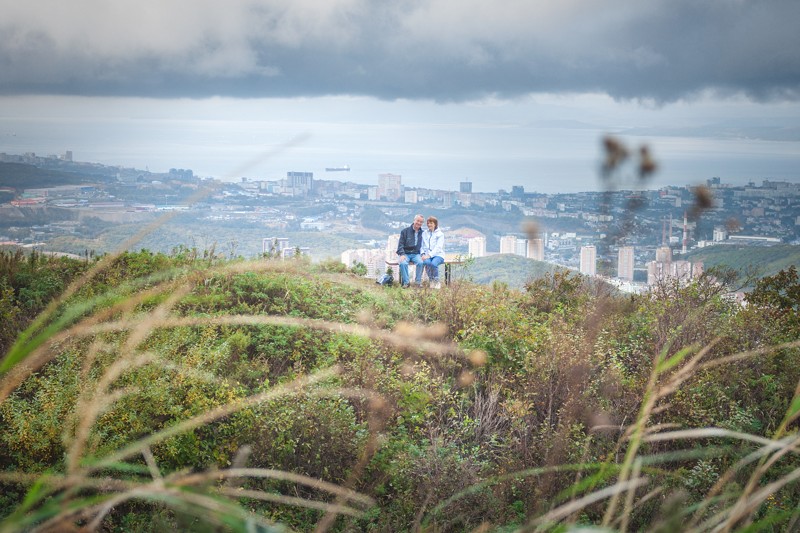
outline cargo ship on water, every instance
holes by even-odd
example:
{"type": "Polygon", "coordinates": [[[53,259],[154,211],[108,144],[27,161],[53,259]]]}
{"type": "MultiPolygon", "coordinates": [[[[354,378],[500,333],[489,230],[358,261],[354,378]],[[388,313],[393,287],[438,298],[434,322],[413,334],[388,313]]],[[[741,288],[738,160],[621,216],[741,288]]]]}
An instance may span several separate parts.
{"type": "Polygon", "coordinates": [[[347,165],[342,165],[344,166],[332,167],[326,167],[326,172],[342,172],[340,171],[349,172],[351,168],[347,165]]]}

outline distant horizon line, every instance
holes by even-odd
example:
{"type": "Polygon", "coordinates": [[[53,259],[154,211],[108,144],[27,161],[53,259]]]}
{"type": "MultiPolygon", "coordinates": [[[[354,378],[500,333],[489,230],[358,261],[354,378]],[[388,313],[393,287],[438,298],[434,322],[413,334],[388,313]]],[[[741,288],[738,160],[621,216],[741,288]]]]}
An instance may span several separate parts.
{"type": "MultiPolygon", "coordinates": [[[[71,154],[73,150],[65,150],[64,154],[37,155],[34,151],[19,153],[0,152],[0,156],[8,156],[24,158],[31,157],[38,159],[53,160],[69,164],[83,164],[111,168],[131,170],[156,175],[169,175],[170,170],[185,171],[191,171],[194,177],[201,179],[209,179],[223,183],[240,184],[248,180],[255,182],[273,182],[285,179],[285,177],[273,179],[263,178],[253,178],[245,176],[233,177],[222,177],[211,175],[200,175],[190,168],[171,167],[166,171],[158,172],[150,170],[147,164],[144,169],[134,166],[127,166],[123,164],[111,164],[92,161],[80,161],[66,158],[67,154],[71,154]]],[[[532,194],[545,196],[550,195],[565,195],[591,193],[634,193],[655,192],[668,188],[689,189],[700,186],[708,186],[711,180],[716,179],[721,181],[713,188],[728,189],[751,186],[762,187],[764,182],[783,183],[800,185],[800,180],[795,181],[784,178],[761,177],[762,184],[758,185],[755,178],[749,179],[746,183],[738,184],[730,182],[722,182],[720,176],[713,176],[706,179],[704,183],[679,185],[674,183],[665,185],[660,185],[655,188],[604,188],[586,189],[569,192],[540,192],[536,190],[525,190],[525,184],[514,185],[522,188],[525,195],[532,194]]],[[[449,189],[429,187],[414,185],[401,185],[405,190],[429,190],[451,192],[462,194],[496,195],[503,193],[510,194],[510,189],[500,188],[493,191],[472,191],[468,193],[462,193],[457,189],[449,189]]],[[[370,188],[378,185],[348,180],[344,181],[330,177],[314,177],[314,179],[341,183],[352,183],[358,186],[370,188]]],[[[349,165],[342,165],[335,167],[325,167],[325,172],[349,171],[353,168],[349,165]]],[[[465,178],[457,183],[476,183],[473,179],[465,178]]],[[[376,173],[376,177],[389,171],[376,173]]],[[[286,173],[299,172],[287,170],[286,173]]],[[[313,174],[313,171],[301,171],[313,174]]]]}

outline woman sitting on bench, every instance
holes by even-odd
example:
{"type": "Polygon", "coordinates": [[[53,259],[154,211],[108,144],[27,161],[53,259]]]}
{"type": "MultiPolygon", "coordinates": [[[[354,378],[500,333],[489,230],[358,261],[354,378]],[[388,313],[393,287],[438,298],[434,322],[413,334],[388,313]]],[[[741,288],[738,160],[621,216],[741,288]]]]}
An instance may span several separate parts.
{"type": "Polygon", "coordinates": [[[422,235],[421,256],[425,270],[432,287],[439,290],[441,286],[439,279],[439,267],[444,261],[444,233],[438,226],[438,219],[432,215],[427,218],[427,228],[422,235]]]}

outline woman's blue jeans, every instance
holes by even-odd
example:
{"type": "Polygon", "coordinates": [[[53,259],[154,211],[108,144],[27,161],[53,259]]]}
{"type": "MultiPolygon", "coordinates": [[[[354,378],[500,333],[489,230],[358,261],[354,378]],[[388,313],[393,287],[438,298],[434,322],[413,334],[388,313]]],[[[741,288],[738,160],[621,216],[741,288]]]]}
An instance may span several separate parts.
{"type": "Polygon", "coordinates": [[[423,261],[423,264],[428,276],[428,279],[435,282],[439,280],[439,266],[444,263],[444,258],[437,256],[433,256],[423,261]]]}

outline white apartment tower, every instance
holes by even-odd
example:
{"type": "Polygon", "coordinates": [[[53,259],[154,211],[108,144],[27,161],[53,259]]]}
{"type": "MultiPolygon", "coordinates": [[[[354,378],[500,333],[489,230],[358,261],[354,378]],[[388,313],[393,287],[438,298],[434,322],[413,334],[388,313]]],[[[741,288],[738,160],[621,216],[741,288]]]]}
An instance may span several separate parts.
{"type": "Polygon", "coordinates": [[[516,248],[517,244],[517,237],[512,235],[511,235],[501,237],[500,242],[500,254],[515,254],[517,250],[516,248]]]}
{"type": "Polygon", "coordinates": [[[367,269],[367,273],[366,277],[371,278],[377,278],[385,272],[386,268],[386,255],[384,250],[380,249],[352,249],[342,252],[341,257],[341,262],[348,267],[350,267],[359,262],[365,265],[367,269]]]}
{"type": "Polygon", "coordinates": [[[516,247],[515,254],[523,257],[527,257],[527,252],[528,240],[524,239],[518,238],[516,242],[516,247]]]}
{"type": "Polygon", "coordinates": [[[618,254],[617,277],[622,280],[629,281],[633,281],[634,275],[634,248],[631,246],[624,246],[619,248],[618,254]]]}
{"type": "Polygon", "coordinates": [[[400,234],[393,234],[388,236],[387,242],[387,246],[385,251],[385,255],[386,261],[391,262],[397,261],[397,254],[396,254],[399,243],[400,234]]]}
{"type": "Polygon", "coordinates": [[[486,239],[482,235],[477,237],[473,237],[468,240],[468,252],[470,256],[475,258],[480,257],[486,256],[486,239]]]}
{"type": "Polygon", "coordinates": [[[262,238],[262,253],[273,255],[282,255],[283,251],[289,248],[289,239],[280,237],[262,238]]]}
{"type": "Polygon", "coordinates": [[[384,199],[388,201],[399,201],[402,197],[402,192],[401,175],[396,175],[389,173],[385,173],[378,176],[378,189],[377,191],[378,199],[384,199]]]}
{"type": "Polygon", "coordinates": [[[544,261],[544,240],[540,238],[536,238],[534,239],[528,239],[527,244],[527,258],[532,259],[539,261],[544,261]]]}
{"type": "Polygon", "coordinates": [[[596,247],[592,244],[587,246],[582,246],[580,250],[580,273],[591,276],[596,275],[596,247]]]}

